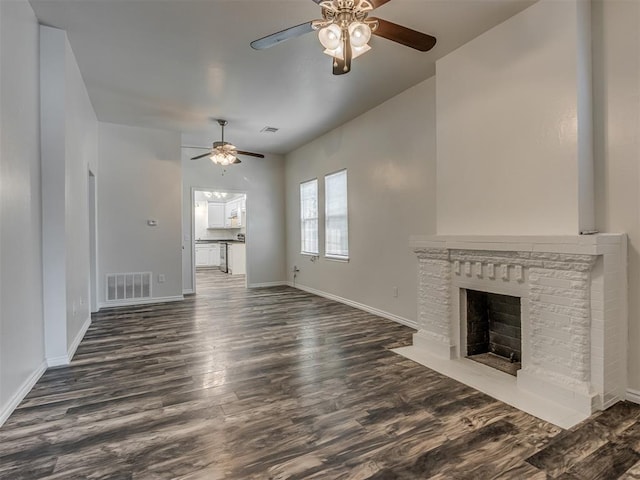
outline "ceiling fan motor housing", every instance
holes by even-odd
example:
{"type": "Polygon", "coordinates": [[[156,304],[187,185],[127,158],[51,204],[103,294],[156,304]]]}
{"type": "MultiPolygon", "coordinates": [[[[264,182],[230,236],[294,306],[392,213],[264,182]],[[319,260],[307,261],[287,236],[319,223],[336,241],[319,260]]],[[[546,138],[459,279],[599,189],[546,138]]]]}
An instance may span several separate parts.
{"type": "Polygon", "coordinates": [[[369,11],[373,10],[373,6],[368,0],[329,0],[320,3],[322,10],[323,21],[317,20],[313,22],[313,26],[316,30],[322,28],[332,23],[336,24],[342,28],[347,28],[352,22],[364,22],[367,16],[369,11]]]}

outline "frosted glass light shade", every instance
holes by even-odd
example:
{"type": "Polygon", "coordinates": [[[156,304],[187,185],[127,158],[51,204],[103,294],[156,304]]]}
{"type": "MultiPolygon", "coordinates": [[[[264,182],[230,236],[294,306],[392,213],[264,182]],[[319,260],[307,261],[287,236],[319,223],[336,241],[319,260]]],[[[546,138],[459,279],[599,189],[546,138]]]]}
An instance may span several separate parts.
{"type": "Polygon", "coordinates": [[[234,163],[236,159],[233,155],[226,153],[222,153],[218,152],[213,155],[209,157],[215,165],[216,164],[226,166],[234,163]]]}
{"type": "Polygon", "coordinates": [[[348,26],[349,32],[351,45],[355,48],[363,47],[367,44],[371,37],[371,30],[369,26],[361,22],[353,22],[348,26]]]}
{"type": "Polygon", "coordinates": [[[341,45],[342,41],[342,34],[341,30],[339,26],[335,24],[331,24],[319,30],[318,35],[320,43],[328,50],[335,50],[341,45]]]}

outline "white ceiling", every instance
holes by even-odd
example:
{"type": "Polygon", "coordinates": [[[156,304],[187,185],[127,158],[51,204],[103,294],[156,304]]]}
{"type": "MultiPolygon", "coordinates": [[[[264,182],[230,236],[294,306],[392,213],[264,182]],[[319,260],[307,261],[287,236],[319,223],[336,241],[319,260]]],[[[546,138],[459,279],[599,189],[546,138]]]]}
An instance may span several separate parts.
{"type": "Polygon", "coordinates": [[[372,50],[354,61],[351,74],[332,76],[330,58],[324,54],[314,32],[258,52],[248,46],[251,41],[286,28],[320,17],[320,7],[309,0],[30,0],[40,23],[66,30],[99,121],[172,130],[183,132],[183,144],[205,146],[220,138],[219,126],[211,118],[229,119],[224,138],[244,150],[265,153],[286,153],[355,117],[434,74],[435,60],[532,4],[535,0],[393,0],[374,11],[373,15],[435,36],[439,42],[431,52],[422,53],[378,37],[371,40],[372,50]],[[276,133],[259,133],[266,125],[281,129],[276,133]]]}

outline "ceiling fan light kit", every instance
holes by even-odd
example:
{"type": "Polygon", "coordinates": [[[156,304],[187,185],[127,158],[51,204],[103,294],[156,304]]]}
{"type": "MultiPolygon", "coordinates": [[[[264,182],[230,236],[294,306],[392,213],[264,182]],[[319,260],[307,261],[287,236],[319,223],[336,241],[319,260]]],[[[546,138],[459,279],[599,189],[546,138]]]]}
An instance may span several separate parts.
{"type": "Polygon", "coordinates": [[[372,49],[368,44],[373,31],[378,27],[378,21],[367,19],[367,12],[373,10],[373,6],[368,0],[326,0],[319,4],[322,8],[323,20],[315,20],[311,22],[313,29],[318,31],[318,37],[320,42],[325,49],[324,53],[330,56],[334,59],[333,65],[335,74],[341,74],[335,70],[341,68],[344,74],[350,70],[350,61],[372,49]]]}
{"type": "Polygon", "coordinates": [[[242,162],[230,152],[217,151],[211,154],[210,159],[214,164],[225,166],[242,162]]]}
{"type": "Polygon", "coordinates": [[[324,49],[324,53],[333,58],[333,75],[341,75],[348,73],[351,69],[351,61],[370,50],[369,40],[373,34],[415,49],[423,52],[432,49],[436,42],[435,37],[381,19],[368,17],[369,12],[391,0],[312,0],[322,8],[322,19],[311,21],[276,33],[251,42],[252,48],[260,50],[273,46],[283,41],[314,31],[318,31],[318,38],[324,49]]]}

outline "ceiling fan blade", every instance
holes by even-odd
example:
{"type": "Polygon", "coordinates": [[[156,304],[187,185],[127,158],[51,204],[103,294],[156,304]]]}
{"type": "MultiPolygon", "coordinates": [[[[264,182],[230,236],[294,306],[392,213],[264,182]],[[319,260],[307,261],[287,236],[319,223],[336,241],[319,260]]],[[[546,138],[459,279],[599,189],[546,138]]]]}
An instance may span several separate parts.
{"type": "Polygon", "coordinates": [[[315,30],[312,27],[312,22],[307,22],[264,37],[254,41],[250,44],[252,48],[258,50],[265,49],[292,38],[298,37],[311,32],[315,30]]]}
{"type": "Polygon", "coordinates": [[[401,44],[424,52],[428,51],[434,47],[436,43],[436,38],[430,35],[419,32],[397,24],[378,18],[370,18],[378,21],[378,27],[372,33],[376,35],[401,44]]]}
{"type": "Polygon", "coordinates": [[[230,163],[233,164],[237,164],[242,163],[241,160],[236,157],[234,161],[230,163]]]}
{"type": "MultiPolygon", "coordinates": [[[[260,158],[264,158],[266,157],[262,154],[255,153],[251,152],[241,151],[239,150],[235,152],[237,154],[250,156],[260,158]]],[[[239,159],[238,162],[236,163],[239,163],[239,159]]]]}
{"type": "Polygon", "coordinates": [[[206,157],[211,155],[213,153],[210,151],[206,153],[198,156],[192,157],[191,160],[198,160],[198,159],[206,157]]]}
{"type": "Polygon", "coordinates": [[[343,32],[344,42],[343,51],[344,49],[344,68],[343,66],[344,73],[348,73],[351,69],[352,55],[353,54],[349,31],[345,28],[343,32]]]}
{"type": "Polygon", "coordinates": [[[369,0],[369,2],[373,5],[374,9],[378,8],[383,5],[389,2],[391,0],[369,0]]]}

